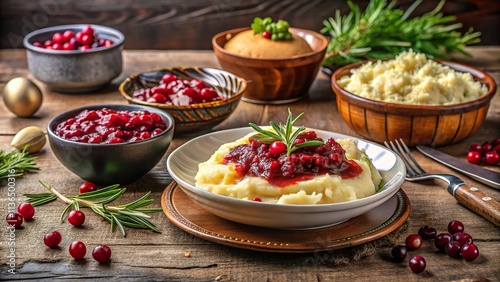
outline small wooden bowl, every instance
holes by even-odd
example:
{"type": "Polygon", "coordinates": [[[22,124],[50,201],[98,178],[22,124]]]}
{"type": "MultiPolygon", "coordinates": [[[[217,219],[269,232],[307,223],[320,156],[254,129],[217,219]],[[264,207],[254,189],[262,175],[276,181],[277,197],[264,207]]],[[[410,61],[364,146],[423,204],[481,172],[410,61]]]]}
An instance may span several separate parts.
{"type": "Polygon", "coordinates": [[[316,76],[324,57],[328,41],[323,35],[312,31],[295,28],[290,28],[290,32],[304,38],[314,51],[309,53],[284,59],[263,59],[244,56],[229,52],[224,49],[224,45],[233,37],[239,33],[247,30],[250,28],[239,28],[222,32],[214,36],[212,40],[213,49],[222,68],[226,70],[241,76],[248,81],[248,88],[242,99],[248,102],[263,104],[282,104],[296,101],[306,96],[310,87],[316,76]]]}
{"type": "Polygon", "coordinates": [[[246,80],[240,77],[226,71],[211,68],[189,67],[172,67],[168,68],[163,68],[137,74],[127,78],[120,84],[119,89],[122,96],[131,104],[135,104],[157,108],[167,112],[175,119],[175,133],[198,133],[211,130],[213,126],[217,125],[227,118],[236,108],[247,86],[246,80]],[[196,79],[201,80],[215,89],[219,95],[225,97],[225,100],[201,103],[185,106],[177,106],[143,101],[133,98],[133,94],[135,90],[146,88],[150,88],[157,85],[164,74],[175,74],[181,79],[185,79],[189,80],[196,79]]]}
{"type": "Polygon", "coordinates": [[[458,63],[435,60],[438,62],[448,66],[458,71],[471,73],[474,79],[486,85],[488,89],[488,93],[476,100],[460,104],[439,106],[421,105],[413,105],[385,102],[364,98],[347,91],[339,86],[337,82],[341,77],[351,74],[351,70],[360,67],[364,62],[348,65],[338,69],[332,74],[331,85],[333,90],[336,94],[337,107],[342,118],[355,132],[368,139],[378,142],[382,142],[401,138],[408,146],[424,145],[439,146],[457,143],[475,133],[484,121],[491,101],[496,92],[496,85],[492,77],[485,72],[470,66],[458,63]]]}

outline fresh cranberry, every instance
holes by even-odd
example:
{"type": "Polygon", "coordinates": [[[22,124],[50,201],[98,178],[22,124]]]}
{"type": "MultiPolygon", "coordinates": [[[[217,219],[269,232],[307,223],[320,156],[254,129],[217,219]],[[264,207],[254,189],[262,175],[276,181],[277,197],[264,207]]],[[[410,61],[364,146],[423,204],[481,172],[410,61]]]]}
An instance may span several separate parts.
{"type": "Polygon", "coordinates": [[[270,153],[274,155],[281,155],[281,154],[286,152],[287,150],[287,148],[285,144],[281,141],[276,141],[272,143],[269,148],[270,153]]]}
{"type": "Polygon", "coordinates": [[[105,40],[105,41],[103,46],[108,47],[113,45],[115,43],[111,40],[105,40]]]}
{"type": "Polygon", "coordinates": [[[481,150],[481,144],[477,143],[473,144],[469,147],[469,152],[479,152],[480,154],[481,150]]]}
{"type": "Polygon", "coordinates": [[[88,182],[85,182],[81,185],[80,185],[79,189],[80,193],[84,193],[91,192],[97,190],[97,188],[96,184],[86,181],[88,182]]]}
{"type": "Polygon", "coordinates": [[[468,244],[466,244],[461,247],[461,249],[460,253],[463,259],[467,261],[472,261],[476,259],[479,255],[479,251],[476,245],[472,243],[468,244]]]}
{"type": "Polygon", "coordinates": [[[63,44],[59,43],[55,43],[52,45],[52,49],[55,50],[63,50],[63,44]]]}
{"type": "Polygon", "coordinates": [[[270,39],[272,35],[271,32],[267,31],[264,31],[262,34],[263,37],[267,39],[270,39]]]}
{"type": "Polygon", "coordinates": [[[81,259],[85,257],[86,253],[86,246],[83,242],[79,241],[75,241],[71,243],[69,247],[69,252],[71,256],[75,259],[81,259]]]}
{"type": "Polygon", "coordinates": [[[445,248],[445,252],[451,257],[458,257],[460,253],[461,246],[459,242],[455,241],[450,241],[446,244],[445,248]]]}
{"type": "Polygon", "coordinates": [[[253,201],[260,202],[261,202],[263,201],[259,198],[257,197],[253,199],[253,201]]]}
{"type": "Polygon", "coordinates": [[[83,51],[85,51],[90,49],[92,48],[88,45],[82,45],[84,46],[80,46],[78,49],[78,50],[83,51]]]}
{"type": "Polygon", "coordinates": [[[47,47],[45,48],[50,47],[53,45],[53,42],[50,40],[46,40],[45,42],[44,40],[44,47],[47,47]]]}
{"type": "Polygon", "coordinates": [[[67,42],[67,41],[64,36],[59,32],[55,32],[57,33],[54,33],[52,37],[52,41],[55,43],[59,43],[63,44],[63,43],[67,42]]]}
{"type": "Polygon", "coordinates": [[[431,239],[435,238],[437,234],[437,230],[431,226],[425,225],[418,230],[418,234],[423,238],[421,239],[431,239]]]}
{"type": "Polygon", "coordinates": [[[176,81],[177,80],[177,76],[173,74],[166,74],[162,76],[162,79],[163,83],[167,84],[173,81],[176,81]]]}
{"type": "Polygon", "coordinates": [[[75,50],[76,48],[75,44],[71,42],[67,42],[63,44],[63,50],[69,51],[70,50],[75,50]]]}
{"type": "Polygon", "coordinates": [[[69,42],[73,37],[74,39],[74,32],[71,30],[67,30],[63,33],[63,37],[65,41],[65,42],[69,42]]]}
{"type": "Polygon", "coordinates": [[[472,243],[473,241],[472,237],[467,233],[458,232],[454,234],[453,235],[453,240],[458,242],[462,247],[462,245],[472,243]]]}
{"type": "Polygon", "coordinates": [[[95,31],[94,30],[91,26],[92,25],[88,25],[84,27],[81,31],[82,35],[86,35],[93,36],[95,31]]]}
{"type": "Polygon", "coordinates": [[[434,244],[439,250],[444,251],[445,249],[446,244],[453,239],[451,234],[447,233],[440,233],[439,235],[438,233],[434,239],[434,244]]]}
{"type": "Polygon", "coordinates": [[[407,249],[405,246],[401,245],[397,245],[393,247],[391,251],[392,257],[393,257],[395,261],[399,262],[404,261],[407,255],[407,249]]]}
{"type": "Polygon", "coordinates": [[[457,220],[453,220],[449,222],[448,227],[448,231],[450,234],[454,234],[459,232],[463,232],[464,231],[464,227],[463,223],[457,220]]]}
{"type": "Polygon", "coordinates": [[[44,242],[46,246],[50,248],[54,248],[58,246],[62,240],[62,238],[61,234],[57,231],[53,231],[44,235],[44,242]]]}
{"type": "Polygon", "coordinates": [[[422,238],[417,234],[412,234],[406,237],[405,243],[406,247],[410,250],[414,250],[419,249],[422,245],[422,238]]]}
{"type": "Polygon", "coordinates": [[[417,255],[417,256],[412,257],[409,262],[409,267],[411,270],[413,272],[417,274],[421,273],[425,270],[426,266],[426,262],[424,258],[421,256],[417,255]]]}
{"type": "Polygon", "coordinates": [[[490,151],[485,153],[485,162],[490,165],[496,165],[500,163],[500,157],[499,153],[493,150],[490,151]]]}
{"type": "Polygon", "coordinates": [[[496,153],[500,153],[500,144],[496,145],[495,145],[492,150],[498,152],[496,153]]]}
{"type": "Polygon", "coordinates": [[[20,213],[24,220],[28,220],[32,218],[33,217],[35,213],[35,209],[33,205],[30,203],[20,203],[18,207],[18,213],[20,213]]]}
{"type": "Polygon", "coordinates": [[[469,163],[476,164],[480,164],[482,157],[480,152],[474,151],[469,151],[467,154],[466,158],[469,163]]]}
{"type": "Polygon", "coordinates": [[[111,258],[111,248],[106,245],[100,245],[95,247],[92,253],[93,258],[100,263],[105,264],[110,262],[111,258]]]}
{"type": "Polygon", "coordinates": [[[43,45],[39,42],[33,42],[33,46],[43,48],[43,45]]]}
{"type": "Polygon", "coordinates": [[[158,94],[155,94],[147,100],[147,102],[158,103],[162,103],[162,104],[166,102],[167,100],[166,96],[162,94],[156,93],[158,94]]]}
{"type": "Polygon", "coordinates": [[[488,142],[483,143],[481,147],[481,153],[484,154],[492,150],[493,148],[493,146],[491,142],[487,141],[488,142]]]}
{"type": "Polygon", "coordinates": [[[78,210],[73,210],[69,212],[67,219],[69,223],[76,227],[81,226],[85,221],[85,215],[82,211],[78,210]]]}
{"type": "Polygon", "coordinates": [[[92,36],[84,34],[85,35],[82,35],[80,42],[85,45],[90,45],[94,42],[94,38],[92,36]]]}
{"type": "Polygon", "coordinates": [[[17,212],[9,212],[6,217],[6,219],[7,223],[15,228],[18,228],[22,226],[23,222],[23,218],[21,214],[17,212]]]}

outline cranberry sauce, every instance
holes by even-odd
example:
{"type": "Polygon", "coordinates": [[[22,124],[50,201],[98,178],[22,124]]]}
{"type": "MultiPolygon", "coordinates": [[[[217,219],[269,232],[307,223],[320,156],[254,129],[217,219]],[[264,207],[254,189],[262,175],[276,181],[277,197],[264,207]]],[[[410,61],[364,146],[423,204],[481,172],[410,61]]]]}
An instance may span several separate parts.
{"type": "MultiPolygon", "coordinates": [[[[345,150],[332,138],[328,139],[324,145],[299,148],[287,157],[286,152],[277,155],[272,153],[270,150],[271,145],[263,143],[253,138],[249,138],[250,143],[239,145],[230,149],[230,152],[223,158],[223,164],[235,163],[235,169],[239,174],[263,178],[267,180],[272,184],[279,187],[283,187],[297,182],[311,179],[318,175],[330,174],[335,175],[339,175],[345,179],[355,177],[361,173],[362,169],[356,162],[349,160],[345,157],[345,150]]],[[[300,133],[295,142],[301,142],[313,140],[324,141],[313,131],[300,133]]]]}
{"type": "Polygon", "coordinates": [[[85,110],[81,112],[76,116],[58,124],[54,132],[58,136],[64,139],[84,143],[112,144],[128,142],[136,142],[153,137],[163,132],[167,127],[167,123],[158,114],[147,111],[118,111],[106,108],[95,110],[85,110]]]}

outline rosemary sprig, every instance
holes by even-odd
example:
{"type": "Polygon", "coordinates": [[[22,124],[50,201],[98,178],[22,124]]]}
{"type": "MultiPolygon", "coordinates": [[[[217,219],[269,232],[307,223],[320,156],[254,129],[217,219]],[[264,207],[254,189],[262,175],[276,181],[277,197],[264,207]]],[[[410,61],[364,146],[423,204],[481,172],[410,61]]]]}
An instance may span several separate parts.
{"type": "Polygon", "coordinates": [[[68,204],[61,214],[61,222],[68,212],[73,209],[77,210],[81,207],[89,208],[96,213],[111,223],[111,229],[112,233],[118,227],[125,238],[126,232],[125,227],[144,229],[150,229],[156,232],[159,232],[155,225],[147,219],[151,217],[146,213],[153,213],[162,211],[161,209],[155,208],[143,208],[155,202],[149,198],[151,191],[140,198],[130,203],[114,206],[108,205],[125,193],[126,188],[122,188],[117,184],[102,188],[98,190],[81,194],[74,196],[64,196],[54,188],[43,182],[39,181],[50,193],[28,194],[23,194],[29,199],[27,200],[35,206],[46,204],[58,198],[68,204]]]}
{"type": "Polygon", "coordinates": [[[27,144],[22,151],[15,149],[7,153],[0,149],[0,180],[13,177],[19,177],[23,175],[27,171],[39,170],[39,167],[36,166],[35,161],[38,158],[34,156],[29,156],[27,151],[28,146],[27,144]]]}
{"type": "Polygon", "coordinates": [[[440,11],[446,0],[441,0],[434,10],[421,16],[410,18],[411,14],[423,0],[416,0],[405,12],[399,9],[395,9],[396,2],[392,1],[388,4],[386,0],[371,0],[363,13],[358,6],[349,0],[348,4],[351,10],[349,14],[342,16],[337,9],[335,16],[323,21],[324,27],[321,32],[330,35],[331,39],[328,46],[323,65],[329,67],[340,66],[367,59],[376,59],[393,58],[399,53],[412,49],[416,52],[426,54],[429,58],[447,59],[451,53],[457,52],[470,56],[465,50],[465,46],[479,42],[481,33],[469,29],[465,34],[455,31],[463,25],[459,23],[444,25],[456,20],[456,16],[443,16],[440,11]]]}
{"type": "Polygon", "coordinates": [[[298,128],[294,132],[293,127],[297,121],[304,113],[299,114],[294,120],[290,109],[287,110],[289,114],[285,125],[281,124],[278,125],[272,121],[269,123],[274,131],[265,130],[253,123],[248,123],[252,128],[260,134],[253,135],[252,138],[256,139],[262,142],[267,144],[271,144],[277,141],[281,141],[286,145],[287,151],[287,157],[296,150],[300,148],[314,146],[319,146],[324,145],[324,142],[317,140],[310,140],[294,145],[294,143],[300,133],[306,129],[303,125],[298,128]]]}

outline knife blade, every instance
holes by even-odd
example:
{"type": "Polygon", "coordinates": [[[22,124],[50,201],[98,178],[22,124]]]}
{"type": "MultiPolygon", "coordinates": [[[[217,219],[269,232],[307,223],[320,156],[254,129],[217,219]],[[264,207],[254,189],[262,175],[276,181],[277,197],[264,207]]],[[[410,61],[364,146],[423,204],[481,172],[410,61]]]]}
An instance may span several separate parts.
{"type": "Polygon", "coordinates": [[[477,165],[469,163],[465,161],[452,156],[435,149],[425,146],[416,146],[417,150],[428,157],[445,165],[455,170],[465,174],[476,180],[489,186],[496,189],[500,189],[500,173],[490,170],[489,170],[477,165]]]}

